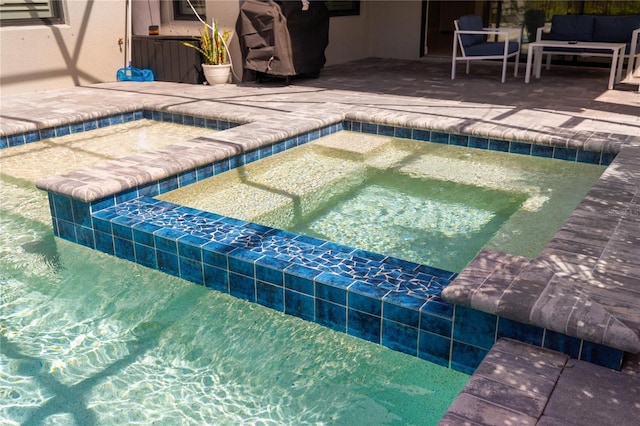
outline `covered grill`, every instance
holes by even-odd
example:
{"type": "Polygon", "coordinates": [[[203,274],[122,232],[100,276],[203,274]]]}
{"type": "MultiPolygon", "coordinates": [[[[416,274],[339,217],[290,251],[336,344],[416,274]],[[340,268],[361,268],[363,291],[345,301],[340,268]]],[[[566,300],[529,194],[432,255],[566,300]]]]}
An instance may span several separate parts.
{"type": "Polygon", "coordinates": [[[328,44],[329,16],[328,11],[323,1],[303,1],[246,0],[241,5],[238,26],[245,70],[254,71],[258,80],[265,75],[269,76],[288,77],[301,75],[317,77],[326,60],[324,52],[328,44]]]}

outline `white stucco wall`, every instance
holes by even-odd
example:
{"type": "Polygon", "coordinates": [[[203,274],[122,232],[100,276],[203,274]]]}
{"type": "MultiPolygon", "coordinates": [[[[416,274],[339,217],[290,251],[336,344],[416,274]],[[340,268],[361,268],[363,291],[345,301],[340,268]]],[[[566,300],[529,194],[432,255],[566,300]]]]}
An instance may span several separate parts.
{"type": "Polygon", "coordinates": [[[418,1],[375,1],[367,4],[370,8],[369,27],[369,56],[373,57],[407,59],[418,59],[420,52],[420,36],[422,3],[418,1]]]}
{"type": "MultiPolygon", "coordinates": [[[[125,66],[124,46],[118,46],[118,38],[125,38],[125,0],[103,0],[92,2],[84,0],[66,0],[65,5],[66,24],[48,26],[0,27],[0,94],[4,95],[61,88],[115,80],[116,69],[125,66]]],[[[366,0],[361,3],[360,16],[332,17],[330,21],[329,45],[326,51],[327,65],[342,63],[367,57],[402,58],[414,59],[419,57],[420,37],[421,2],[416,0],[402,1],[376,1],[366,0]]],[[[160,34],[168,36],[179,35],[197,35],[201,26],[200,22],[174,21],[171,2],[166,0],[151,0],[152,7],[160,9],[160,34]]],[[[235,28],[241,0],[207,0],[206,7],[209,20],[215,15],[222,26],[235,28]]],[[[237,35],[231,43],[231,53],[236,65],[236,74],[242,76],[239,43],[237,35]]]]}
{"type": "Polygon", "coordinates": [[[359,16],[332,17],[330,21],[330,42],[326,51],[327,65],[335,64],[370,57],[409,59],[418,59],[420,52],[421,1],[413,0],[407,1],[362,1],[359,16]]]}
{"type": "Polygon", "coordinates": [[[105,81],[114,81],[118,68],[124,66],[124,46],[118,46],[118,37],[125,37],[125,0],[119,0],[88,2],[81,0],[65,1],[65,24],[50,26],[20,26],[0,28],[0,94],[4,95],[62,88],[105,81]]]}
{"type": "Polygon", "coordinates": [[[370,56],[369,23],[369,18],[372,2],[361,2],[360,15],[356,16],[343,16],[330,18],[329,34],[329,44],[325,52],[327,60],[327,65],[342,63],[354,60],[365,58],[370,56]]]}

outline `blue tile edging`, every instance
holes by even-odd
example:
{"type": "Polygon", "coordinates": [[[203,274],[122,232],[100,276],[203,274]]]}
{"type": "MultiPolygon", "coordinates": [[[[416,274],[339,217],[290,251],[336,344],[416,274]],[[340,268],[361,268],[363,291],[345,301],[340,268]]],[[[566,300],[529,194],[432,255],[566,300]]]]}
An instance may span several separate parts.
{"type": "Polygon", "coordinates": [[[0,149],[8,148],[22,145],[56,137],[88,131],[96,129],[143,119],[148,119],[156,121],[167,122],[216,130],[223,130],[241,125],[238,123],[218,119],[184,114],[179,114],[162,111],[144,109],[128,112],[114,114],[73,123],[62,124],[57,126],[44,128],[0,137],[0,149]]]}
{"type": "MultiPolygon", "coordinates": [[[[440,296],[441,291],[457,274],[401,260],[157,200],[150,198],[347,128],[375,129],[377,133],[424,140],[427,135],[446,143],[463,144],[463,140],[452,135],[416,129],[392,128],[345,121],[260,148],[90,203],[85,203],[63,195],[50,192],[49,199],[55,235],[74,242],[282,312],[308,320],[468,374],[472,373],[498,338],[505,337],[560,351],[573,357],[616,369],[620,368],[623,355],[621,351],[446,302],[440,296]]],[[[178,119],[171,113],[155,117],[148,111],[149,118],[170,121],[178,119]]],[[[506,142],[510,150],[526,151],[521,142],[506,142]]],[[[485,149],[492,149],[489,140],[485,149]]]]}
{"type": "MultiPolygon", "coordinates": [[[[527,155],[608,166],[617,154],[609,152],[599,152],[534,144],[526,142],[505,140],[406,127],[344,120],[341,129],[358,132],[387,136],[480,149],[484,149],[523,155],[527,155]]],[[[225,130],[241,124],[225,120],[147,109],[115,114],[93,119],[4,136],[0,136],[0,149],[17,146],[42,140],[95,129],[142,119],[173,123],[217,130],[225,130]]]]}
{"type": "Polygon", "coordinates": [[[620,368],[624,352],[446,302],[440,296],[441,290],[453,280],[457,274],[343,246],[146,197],[141,197],[90,213],[92,207],[50,192],[49,197],[56,213],[54,230],[57,236],[246,300],[341,331],[438,364],[471,374],[498,338],[505,337],[560,351],[573,357],[616,369],[620,368]]]}
{"type": "Polygon", "coordinates": [[[519,141],[514,141],[443,132],[430,130],[346,120],[342,123],[344,129],[349,131],[402,138],[435,143],[453,145],[470,148],[490,150],[515,154],[532,156],[607,166],[611,163],[617,154],[611,152],[589,151],[580,149],[557,147],[546,145],[541,145],[519,141]]]}

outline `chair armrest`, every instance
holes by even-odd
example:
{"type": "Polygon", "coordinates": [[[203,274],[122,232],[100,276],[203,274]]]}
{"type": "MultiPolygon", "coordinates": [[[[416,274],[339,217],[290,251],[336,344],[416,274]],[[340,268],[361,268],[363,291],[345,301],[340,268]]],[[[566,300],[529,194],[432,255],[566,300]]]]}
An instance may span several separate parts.
{"type": "Polygon", "coordinates": [[[550,28],[548,28],[544,26],[540,27],[538,27],[536,33],[536,37],[535,41],[539,41],[542,40],[542,33],[545,32],[547,33],[550,32],[550,28]]]}
{"type": "Polygon", "coordinates": [[[454,33],[455,35],[462,34],[478,34],[487,35],[504,36],[504,42],[510,41],[510,33],[516,34],[516,37],[519,44],[521,43],[521,31],[517,29],[493,29],[489,29],[479,30],[455,30],[454,33]]]}
{"type": "Polygon", "coordinates": [[[498,34],[507,34],[507,39],[511,38],[510,34],[514,34],[518,41],[519,42],[521,41],[522,33],[522,29],[520,28],[506,28],[502,27],[504,28],[485,28],[485,30],[494,31],[498,31],[498,34]]]}
{"type": "Polygon", "coordinates": [[[640,48],[638,45],[640,42],[640,27],[632,32],[632,36],[630,48],[630,53],[629,51],[630,56],[637,55],[635,54],[640,54],[640,48]]]}
{"type": "Polygon", "coordinates": [[[499,30],[493,29],[489,29],[487,30],[455,30],[456,33],[465,34],[494,34],[498,32],[499,32],[499,30]]]}
{"type": "MultiPolygon", "coordinates": [[[[517,39],[518,43],[521,43],[522,33],[522,29],[520,28],[509,28],[505,29],[503,28],[502,30],[507,32],[509,34],[515,34],[515,38],[517,39]]],[[[506,37],[509,38],[509,35],[506,37]]]]}
{"type": "Polygon", "coordinates": [[[515,28],[511,30],[497,29],[489,29],[487,30],[455,30],[454,32],[458,34],[472,34],[495,35],[507,35],[508,38],[509,32],[516,32],[515,28]]]}

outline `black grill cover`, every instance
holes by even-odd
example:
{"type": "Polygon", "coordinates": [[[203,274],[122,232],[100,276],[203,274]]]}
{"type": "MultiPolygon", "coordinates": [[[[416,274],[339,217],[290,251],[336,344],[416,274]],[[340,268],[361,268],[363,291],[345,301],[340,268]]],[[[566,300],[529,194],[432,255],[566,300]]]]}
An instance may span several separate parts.
{"type": "Polygon", "coordinates": [[[318,73],[326,61],[324,53],[328,43],[329,17],[328,11],[323,1],[310,1],[308,10],[303,10],[303,3],[299,0],[284,1],[262,0],[245,0],[241,6],[237,29],[239,34],[245,69],[276,76],[291,76],[318,73]]]}

